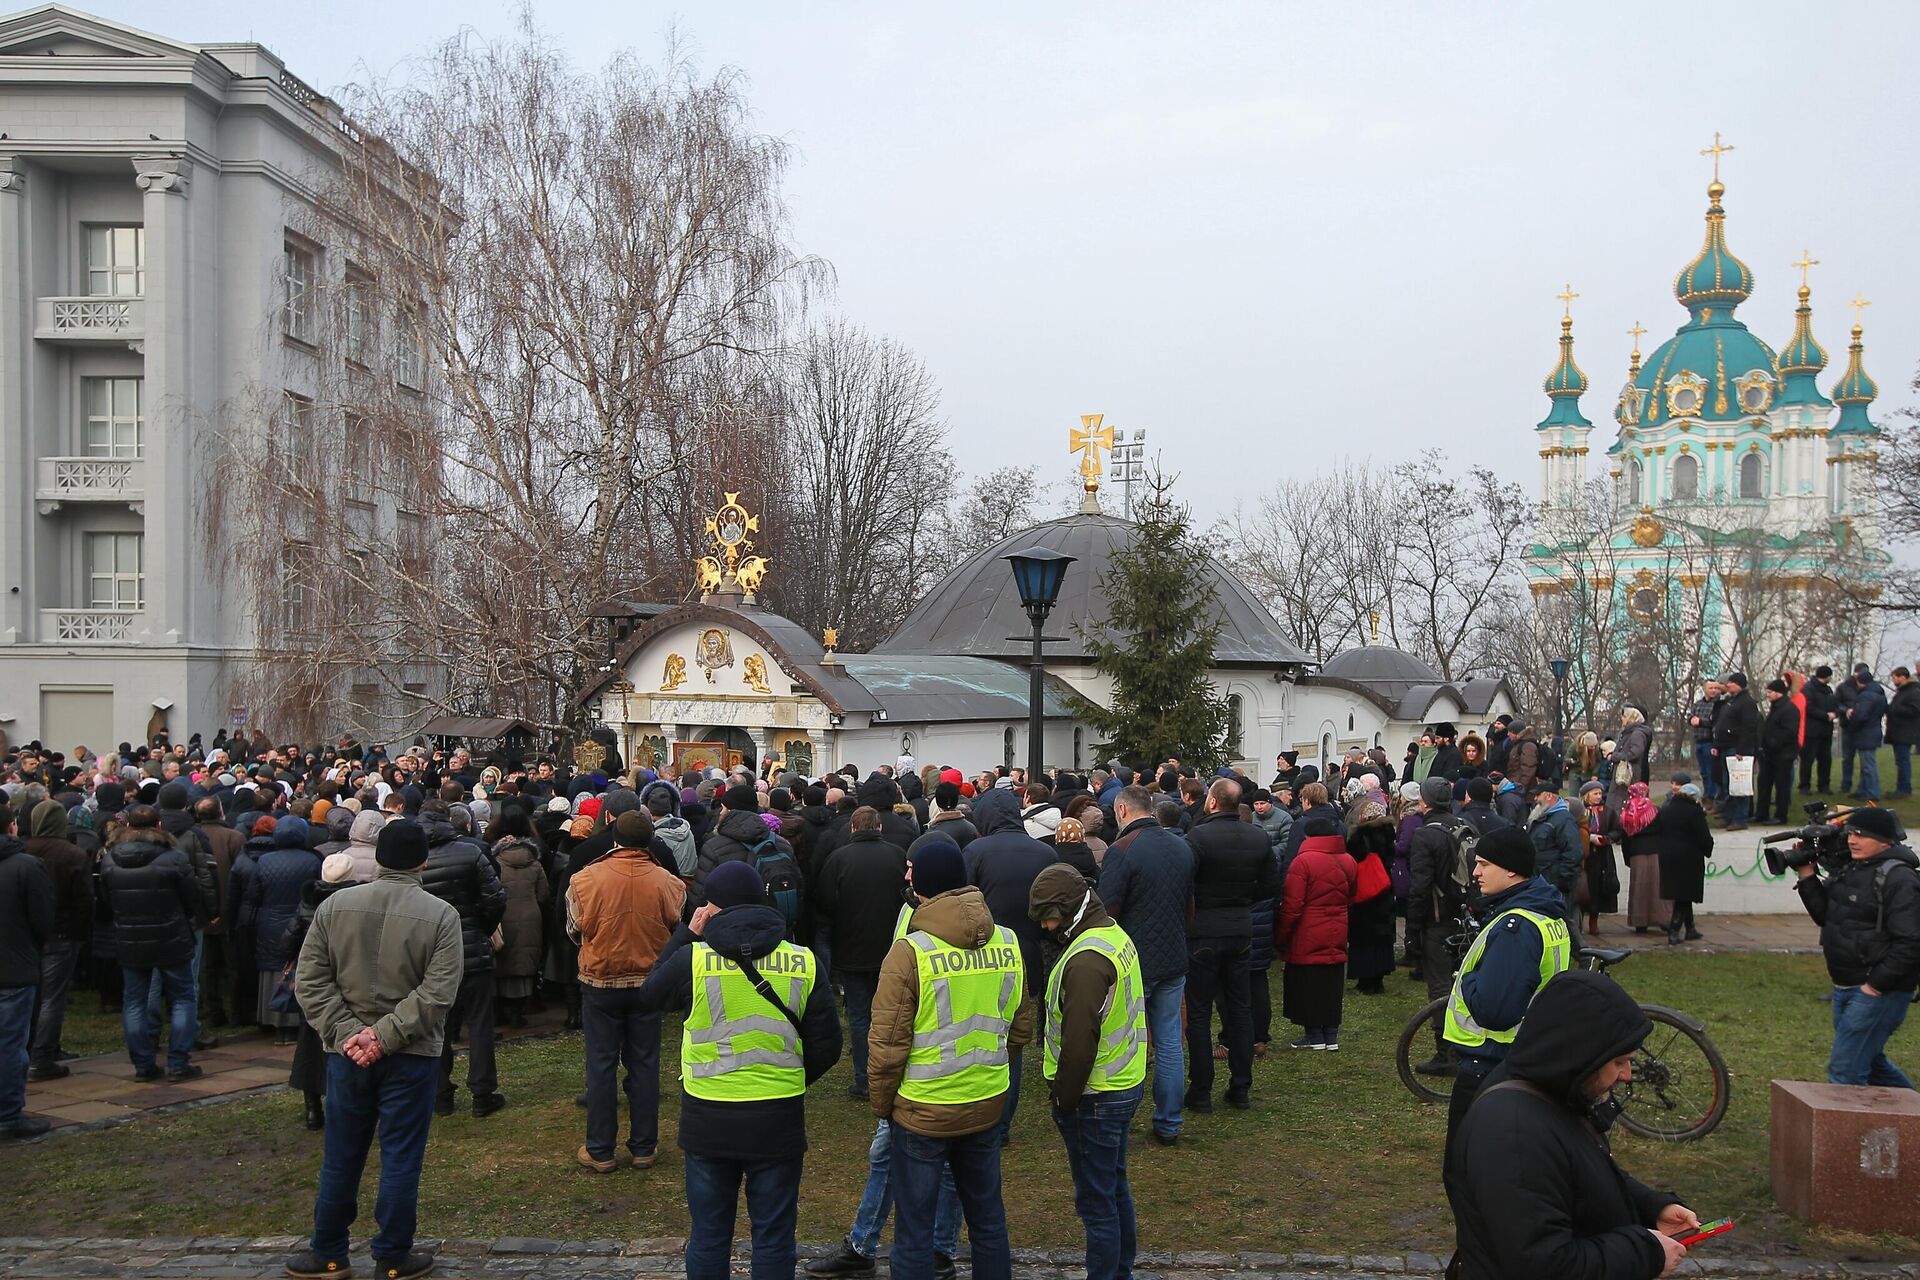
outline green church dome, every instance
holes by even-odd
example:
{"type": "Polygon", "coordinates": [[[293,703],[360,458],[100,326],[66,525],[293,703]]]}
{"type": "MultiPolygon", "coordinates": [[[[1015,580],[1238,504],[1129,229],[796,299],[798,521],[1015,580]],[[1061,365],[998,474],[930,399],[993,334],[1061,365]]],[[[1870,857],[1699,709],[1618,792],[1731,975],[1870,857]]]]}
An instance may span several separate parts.
{"type": "Polygon", "coordinates": [[[1818,388],[1816,377],[1828,365],[1828,354],[1811,333],[1810,288],[1804,284],[1799,288],[1794,334],[1778,355],[1777,366],[1782,379],[1780,403],[1788,405],[1805,405],[1826,406],[1832,403],[1818,388]]]}
{"type": "Polygon", "coordinates": [[[1691,309],[1703,307],[1734,307],[1752,295],[1754,283],[1750,269],[1727,248],[1724,229],[1725,214],[1720,202],[1725,187],[1716,179],[1708,188],[1710,203],[1707,217],[1705,242],[1701,251],[1675,278],[1674,291],[1681,304],[1691,309]]]}
{"type": "Polygon", "coordinates": [[[1572,329],[1573,322],[1570,314],[1563,317],[1559,361],[1542,384],[1553,403],[1548,416],[1537,426],[1537,430],[1560,426],[1591,427],[1591,423],[1580,413],[1579,398],[1590,387],[1587,377],[1574,360],[1572,329]]]}
{"type": "Polygon", "coordinates": [[[1830,434],[1878,434],[1878,429],[1868,417],[1867,407],[1878,395],[1877,384],[1865,373],[1862,362],[1863,345],[1862,340],[1863,328],[1857,321],[1852,328],[1848,367],[1833,390],[1833,400],[1841,406],[1841,412],[1830,434]]]}

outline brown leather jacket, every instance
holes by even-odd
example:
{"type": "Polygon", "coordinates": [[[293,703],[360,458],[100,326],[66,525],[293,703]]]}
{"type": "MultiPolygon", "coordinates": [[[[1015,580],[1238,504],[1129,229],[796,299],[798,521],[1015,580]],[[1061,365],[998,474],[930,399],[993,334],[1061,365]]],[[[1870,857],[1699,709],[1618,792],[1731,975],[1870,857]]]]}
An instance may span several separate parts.
{"type": "Polygon", "coordinates": [[[685,882],[653,861],[644,850],[615,847],[607,857],[594,861],[570,877],[566,893],[568,934],[579,943],[578,973],[581,984],[596,987],[637,987],[643,984],[679,924],[687,890],[685,882]]]}
{"type": "MultiPolygon", "coordinates": [[[[912,944],[903,938],[895,941],[883,961],[873,1002],[868,1067],[870,1097],[873,1113],[923,1137],[952,1138],[978,1133],[1000,1122],[1006,1098],[1004,1093],[980,1102],[963,1104],[930,1104],[899,1098],[897,1093],[912,1044],[913,1026],[919,1001],[918,972],[912,944]]],[[[969,886],[926,900],[914,911],[908,928],[925,931],[953,946],[977,950],[993,938],[995,922],[979,889],[969,886]]],[[[1009,1032],[1009,1051],[1016,1052],[1033,1038],[1033,1001],[1024,999],[1009,1032]]]]}

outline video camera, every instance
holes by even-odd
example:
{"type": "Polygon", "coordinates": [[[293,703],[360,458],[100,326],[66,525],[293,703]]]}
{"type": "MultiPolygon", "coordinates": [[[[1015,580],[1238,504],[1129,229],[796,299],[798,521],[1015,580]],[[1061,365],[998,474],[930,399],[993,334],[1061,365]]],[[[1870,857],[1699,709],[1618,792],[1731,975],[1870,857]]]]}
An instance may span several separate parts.
{"type": "Polygon", "coordinates": [[[1846,865],[1851,859],[1843,822],[1850,809],[1829,813],[1830,806],[1822,801],[1805,805],[1809,824],[1799,829],[1776,833],[1763,838],[1762,854],[1768,873],[1779,878],[1789,871],[1817,861],[1831,873],[1846,865]],[[1784,848],[1777,847],[1789,841],[1795,842],[1784,848]]]}

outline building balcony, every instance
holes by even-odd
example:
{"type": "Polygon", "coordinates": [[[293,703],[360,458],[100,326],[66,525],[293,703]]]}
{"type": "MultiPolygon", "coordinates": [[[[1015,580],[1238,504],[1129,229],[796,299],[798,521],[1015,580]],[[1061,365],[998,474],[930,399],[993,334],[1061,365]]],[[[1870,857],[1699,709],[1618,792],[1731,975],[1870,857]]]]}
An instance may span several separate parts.
{"type": "Polygon", "coordinates": [[[139,643],[146,637],[145,614],[139,611],[104,609],[42,609],[40,613],[42,643],[65,643],[131,645],[139,643]]]}
{"type": "Polygon", "coordinates": [[[145,460],[140,458],[77,456],[53,456],[38,458],[35,497],[41,515],[53,514],[65,502],[92,502],[125,503],[138,514],[143,514],[145,470],[145,460]]]}
{"type": "Polygon", "coordinates": [[[145,298],[138,296],[78,296],[74,297],[43,297],[36,300],[35,336],[38,340],[80,347],[131,346],[138,349],[145,339],[145,298]]]}

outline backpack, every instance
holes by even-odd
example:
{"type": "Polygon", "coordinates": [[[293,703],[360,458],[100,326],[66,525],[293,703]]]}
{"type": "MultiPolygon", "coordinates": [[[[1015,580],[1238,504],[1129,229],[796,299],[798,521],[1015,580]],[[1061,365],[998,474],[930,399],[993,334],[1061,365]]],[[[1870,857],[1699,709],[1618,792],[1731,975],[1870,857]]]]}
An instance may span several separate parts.
{"type": "Polygon", "coordinates": [[[1470,900],[1475,891],[1473,876],[1480,833],[1473,825],[1453,814],[1437,814],[1429,817],[1427,825],[1437,826],[1447,833],[1452,849],[1452,866],[1437,870],[1434,886],[1437,904],[1449,915],[1456,913],[1459,906],[1470,900]]]}
{"type": "Polygon", "coordinates": [[[752,864],[761,877],[765,890],[765,902],[779,911],[786,920],[788,939],[793,939],[800,916],[803,898],[803,879],[798,863],[790,850],[781,847],[771,832],[747,848],[752,864]]]}
{"type": "Polygon", "coordinates": [[[1565,761],[1549,740],[1538,740],[1537,745],[1536,786],[1551,785],[1557,790],[1564,781],[1565,761]]]}

